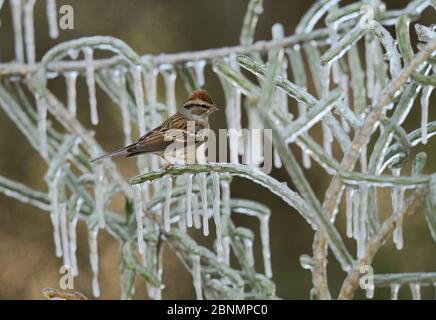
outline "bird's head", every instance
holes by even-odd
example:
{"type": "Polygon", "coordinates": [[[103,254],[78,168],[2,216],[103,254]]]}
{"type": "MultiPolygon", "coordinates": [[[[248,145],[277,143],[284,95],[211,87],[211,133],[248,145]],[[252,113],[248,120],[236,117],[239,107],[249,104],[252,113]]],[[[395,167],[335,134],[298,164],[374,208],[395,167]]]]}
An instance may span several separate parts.
{"type": "Polygon", "coordinates": [[[193,92],[182,106],[183,111],[187,114],[191,115],[195,117],[205,118],[211,114],[219,109],[213,102],[211,98],[207,92],[202,89],[200,89],[193,92]]]}

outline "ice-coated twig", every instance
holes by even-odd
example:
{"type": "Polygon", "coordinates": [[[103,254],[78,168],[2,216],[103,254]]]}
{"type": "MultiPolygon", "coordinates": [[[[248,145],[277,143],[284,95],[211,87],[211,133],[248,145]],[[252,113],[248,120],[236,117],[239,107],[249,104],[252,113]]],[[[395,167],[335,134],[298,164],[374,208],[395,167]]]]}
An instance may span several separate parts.
{"type": "Polygon", "coordinates": [[[268,189],[282,199],[291,206],[295,208],[306,220],[324,230],[327,236],[329,243],[336,255],[340,255],[340,259],[344,264],[344,268],[347,268],[347,264],[351,263],[351,257],[345,247],[341,238],[336,229],[332,227],[325,217],[321,212],[311,210],[303,199],[299,195],[276,180],[260,171],[244,165],[236,164],[214,163],[209,163],[202,165],[190,165],[179,167],[173,167],[166,170],[151,172],[135,177],[130,180],[130,184],[137,184],[158,179],[167,174],[174,176],[186,173],[203,173],[210,172],[227,173],[248,179],[268,189]]]}
{"type": "Polygon", "coordinates": [[[49,34],[50,38],[54,39],[58,37],[59,35],[58,22],[57,17],[57,13],[56,0],[46,0],[46,9],[47,19],[49,27],[49,34]]]}
{"type": "Polygon", "coordinates": [[[294,142],[297,137],[308,130],[336,105],[340,102],[338,100],[342,98],[341,93],[338,90],[331,92],[328,96],[323,99],[308,112],[299,117],[296,121],[292,122],[290,126],[285,129],[284,136],[288,138],[286,138],[287,142],[294,142]]]}
{"type": "Polygon", "coordinates": [[[262,248],[263,261],[264,265],[265,275],[269,278],[273,277],[272,276],[271,258],[270,247],[270,242],[269,225],[269,221],[270,215],[263,215],[259,217],[260,225],[260,233],[262,248]]]}
{"type": "Polygon", "coordinates": [[[359,281],[362,276],[361,270],[362,266],[371,265],[373,258],[383,243],[392,233],[399,218],[405,216],[416,209],[422,201],[427,191],[426,187],[418,189],[413,195],[406,199],[403,209],[387,218],[376,234],[368,240],[366,247],[364,256],[362,257],[354,263],[353,268],[343,283],[338,299],[352,299],[359,283],[359,281]]]}
{"type": "Polygon", "coordinates": [[[253,44],[254,38],[255,30],[259,16],[263,13],[263,0],[250,0],[249,4],[248,4],[246,13],[244,19],[240,37],[240,41],[241,45],[246,46],[253,44]]]}

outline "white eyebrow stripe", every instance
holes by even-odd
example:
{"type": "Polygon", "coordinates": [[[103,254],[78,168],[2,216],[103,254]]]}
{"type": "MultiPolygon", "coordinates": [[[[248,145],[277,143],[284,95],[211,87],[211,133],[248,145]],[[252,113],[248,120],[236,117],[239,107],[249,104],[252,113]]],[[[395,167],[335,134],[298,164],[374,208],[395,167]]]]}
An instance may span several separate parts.
{"type": "Polygon", "coordinates": [[[207,102],[203,100],[197,99],[193,100],[189,100],[186,102],[185,102],[183,106],[185,107],[189,105],[204,105],[209,107],[213,107],[214,105],[207,102]]]}

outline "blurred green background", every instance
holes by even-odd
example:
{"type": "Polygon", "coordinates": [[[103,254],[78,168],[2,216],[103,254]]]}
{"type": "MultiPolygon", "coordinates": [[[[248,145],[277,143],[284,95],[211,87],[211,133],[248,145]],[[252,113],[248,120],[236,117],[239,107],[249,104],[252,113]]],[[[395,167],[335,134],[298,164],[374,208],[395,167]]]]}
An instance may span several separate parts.
{"type": "MultiPolygon", "coordinates": [[[[57,1],[58,5],[71,4],[75,13],[75,29],[67,31],[60,30],[60,39],[49,39],[44,1],[38,0],[35,11],[37,61],[50,48],[59,42],[84,36],[111,35],[124,41],[140,54],[154,54],[196,50],[237,45],[247,0],[124,0],[103,0],[57,1]]],[[[62,261],[55,257],[51,225],[48,214],[31,206],[0,195],[0,299],[42,299],[41,289],[45,287],[58,288],[62,261]]],[[[236,179],[232,186],[233,196],[259,200],[272,208],[271,235],[272,265],[278,296],[288,299],[308,299],[311,286],[310,273],[299,266],[299,255],[311,253],[313,232],[298,214],[273,195],[252,184],[236,179]]],[[[374,267],[376,273],[401,272],[436,271],[435,245],[432,241],[420,207],[417,213],[407,219],[405,225],[405,248],[401,251],[396,251],[390,240],[376,257],[374,267]]],[[[24,183],[40,190],[47,190],[43,178],[47,166],[5,114],[0,111],[0,174],[24,183]]],[[[287,35],[292,34],[296,24],[313,1],[265,0],[263,14],[260,18],[256,33],[256,40],[271,38],[271,26],[277,22],[283,23],[287,35]]],[[[118,265],[118,243],[104,231],[99,236],[101,298],[118,299],[120,293],[118,265]]],[[[95,128],[97,139],[107,151],[123,145],[120,114],[103,92],[98,91],[99,126],[95,128]]],[[[168,247],[165,251],[164,283],[166,287],[162,294],[166,299],[194,298],[191,277],[168,247]]],[[[75,280],[75,289],[91,297],[91,274],[89,266],[86,225],[78,223],[78,251],[79,275],[75,280]]],[[[0,55],[2,62],[12,61],[14,54],[9,2],[6,2],[1,12],[0,55]]],[[[321,167],[316,164],[306,173],[321,200],[330,180],[321,167]]],[[[86,127],[90,128],[87,91],[82,77],[78,84],[78,102],[79,118],[86,127]]],[[[219,106],[224,104],[224,97],[219,82],[209,67],[206,67],[206,88],[219,106]]],[[[345,275],[330,253],[329,258],[329,282],[334,297],[345,275]]],[[[136,174],[135,160],[117,160],[120,170],[128,177],[136,174]]],[[[425,148],[417,148],[430,152],[426,172],[435,172],[435,142],[431,140],[425,148]]],[[[50,83],[51,88],[59,98],[65,101],[64,80],[60,77],[50,83]]],[[[235,224],[252,228],[258,236],[258,221],[235,215],[235,224]]],[[[404,125],[408,131],[418,127],[420,111],[418,106],[404,125]]],[[[386,214],[390,214],[390,201],[386,190],[379,197],[380,205],[386,214]]],[[[212,119],[214,129],[225,127],[225,117],[223,111],[212,119]]],[[[137,280],[135,299],[146,297],[143,280],[137,280]]],[[[293,186],[283,169],[273,171],[272,176],[293,186]]],[[[427,25],[435,22],[434,11],[427,10],[420,21],[427,25]]],[[[260,244],[257,238],[255,245],[257,270],[262,271],[260,244]]],[[[177,87],[177,100],[180,104],[187,96],[180,81],[177,87]]],[[[387,1],[388,8],[404,7],[409,1],[387,1]]],[[[388,289],[378,289],[375,298],[388,298],[388,289]]],[[[344,235],[344,213],[342,209],[337,224],[344,235]]],[[[434,298],[430,288],[423,288],[423,298],[434,298]]],[[[400,298],[410,298],[409,289],[403,288],[400,292],[400,298]]],[[[113,206],[120,211],[124,205],[120,198],[113,206]]],[[[194,234],[197,239],[210,245],[210,240],[194,234]]],[[[159,99],[164,102],[164,92],[160,84],[159,99]]],[[[430,107],[430,119],[435,120],[435,110],[430,107]]],[[[296,111],[296,104],[290,100],[290,110],[296,111]]],[[[351,251],[355,252],[354,242],[347,242],[351,251]]],[[[299,150],[294,147],[296,155],[301,159],[299,150]]],[[[319,139],[319,130],[313,133],[319,139]]],[[[357,297],[363,298],[361,291],[357,297]]],[[[435,101],[433,94],[432,107],[435,101]]]]}

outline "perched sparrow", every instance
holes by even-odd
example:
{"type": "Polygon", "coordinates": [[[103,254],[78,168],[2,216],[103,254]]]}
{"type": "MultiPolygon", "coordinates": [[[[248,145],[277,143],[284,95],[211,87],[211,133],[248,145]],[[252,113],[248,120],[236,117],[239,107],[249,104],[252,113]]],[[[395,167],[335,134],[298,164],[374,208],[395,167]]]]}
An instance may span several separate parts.
{"type": "Polygon", "coordinates": [[[193,92],[183,105],[178,112],[173,115],[165,121],[159,126],[144,135],[135,143],[110,153],[102,155],[89,161],[95,162],[106,158],[120,156],[129,157],[145,153],[152,153],[164,157],[167,147],[177,141],[185,150],[189,141],[193,141],[196,148],[204,142],[197,139],[197,136],[191,137],[203,129],[209,128],[209,115],[218,109],[206,91],[200,89],[193,92]]]}

